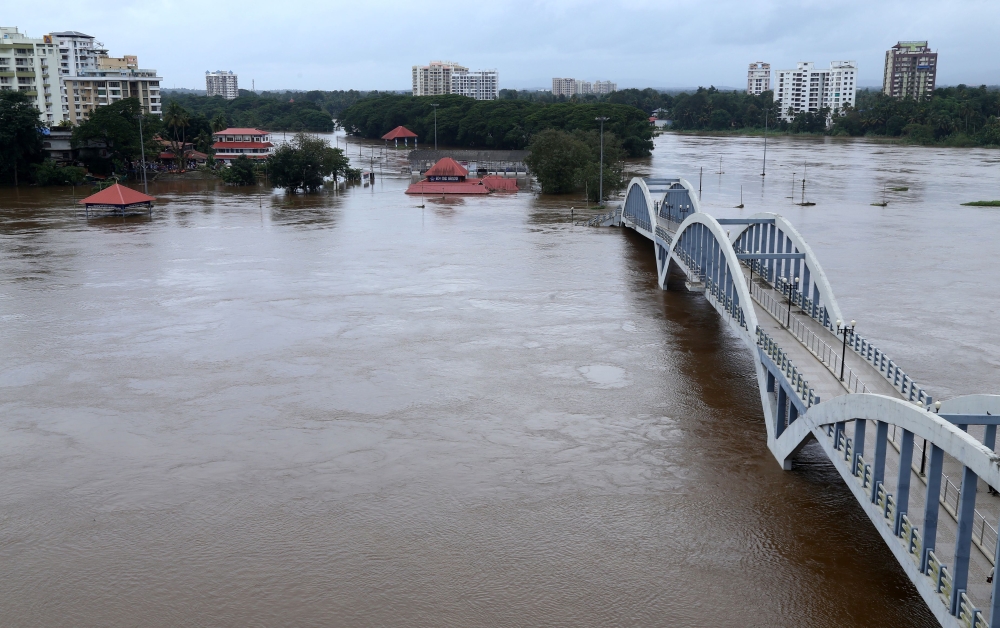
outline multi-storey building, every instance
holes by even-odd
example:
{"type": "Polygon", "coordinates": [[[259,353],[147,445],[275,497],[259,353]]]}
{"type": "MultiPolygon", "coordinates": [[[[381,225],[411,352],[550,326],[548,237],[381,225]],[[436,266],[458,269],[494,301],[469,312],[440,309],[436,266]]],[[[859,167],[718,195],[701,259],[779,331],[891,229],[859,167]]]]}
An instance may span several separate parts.
{"type": "Polygon", "coordinates": [[[432,61],[426,66],[412,66],[412,90],[414,96],[422,96],[446,94],[451,93],[452,85],[452,75],[457,72],[468,72],[468,68],[449,61],[432,61]]]}
{"type": "Polygon", "coordinates": [[[593,82],[592,93],[597,94],[608,94],[617,90],[617,84],[609,80],[607,81],[598,81],[593,82]]]}
{"type": "Polygon", "coordinates": [[[0,89],[21,91],[33,99],[41,122],[51,125],[56,124],[63,119],[59,96],[58,53],[55,45],[49,35],[37,40],[20,33],[17,28],[0,27],[0,89]]]}
{"type": "Polygon", "coordinates": [[[792,121],[797,113],[808,112],[818,113],[822,108],[827,108],[832,116],[847,106],[855,106],[857,63],[853,61],[837,61],[831,63],[829,69],[815,69],[813,62],[799,62],[795,70],[778,70],[774,99],[780,106],[780,116],[787,121],[792,121]]]}
{"type": "Polygon", "coordinates": [[[206,71],[206,92],[208,97],[221,96],[226,99],[231,100],[238,97],[238,84],[237,75],[230,71],[220,71],[213,72],[206,71]]]}
{"type": "Polygon", "coordinates": [[[463,71],[456,71],[451,74],[451,93],[467,96],[479,100],[494,100],[498,98],[498,74],[496,70],[482,70],[473,72],[463,71]]]}
{"type": "Polygon", "coordinates": [[[213,148],[215,152],[215,158],[228,164],[233,160],[244,155],[250,159],[267,159],[274,151],[274,146],[270,141],[269,132],[253,128],[228,128],[213,134],[213,148]]]}
{"type": "Polygon", "coordinates": [[[749,63],[747,90],[747,94],[754,95],[761,95],[762,93],[771,89],[771,73],[770,64],[758,61],[754,63],[749,63]]]}
{"type": "Polygon", "coordinates": [[[593,83],[587,81],[568,78],[552,78],[552,92],[554,96],[569,96],[585,94],[607,94],[617,90],[617,84],[610,81],[597,81],[593,83]]]}
{"type": "Polygon", "coordinates": [[[161,77],[157,76],[155,70],[138,68],[137,56],[129,55],[121,58],[99,57],[96,68],[81,70],[74,75],[68,75],[61,77],[66,100],[67,119],[74,124],[79,124],[96,108],[126,98],[135,97],[145,113],[162,116],[160,89],[161,77]]]}
{"type": "Polygon", "coordinates": [[[576,83],[575,79],[569,78],[552,78],[552,94],[555,96],[573,96],[576,92],[576,83]]]}
{"type": "Polygon", "coordinates": [[[938,53],[931,51],[927,41],[900,41],[886,52],[884,70],[883,93],[894,98],[902,98],[909,97],[919,101],[930,96],[935,87],[938,53]]]}

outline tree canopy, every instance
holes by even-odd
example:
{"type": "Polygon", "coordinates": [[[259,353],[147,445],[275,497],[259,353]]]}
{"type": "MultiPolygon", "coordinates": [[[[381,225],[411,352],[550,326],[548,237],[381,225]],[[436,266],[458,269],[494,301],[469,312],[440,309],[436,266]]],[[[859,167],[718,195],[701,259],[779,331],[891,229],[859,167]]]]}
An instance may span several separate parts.
{"type": "Polygon", "coordinates": [[[420,141],[429,144],[434,142],[435,127],[434,104],[438,104],[437,119],[437,138],[440,145],[498,149],[525,149],[534,135],[548,129],[589,131],[597,128],[596,116],[608,116],[605,128],[621,139],[623,147],[630,157],[649,156],[653,147],[647,113],[631,105],[602,102],[589,103],[569,102],[544,102],[515,99],[480,101],[456,94],[430,97],[388,96],[363,100],[345,110],[338,119],[347,132],[375,140],[396,126],[403,125],[419,135],[420,141]]]}
{"type": "MultiPolygon", "coordinates": [[[[530,145],[530,153],[526,162],[538,180],[544,193],[567,193],[584,188],[592,201],[600,201],[601,179],[601,145],[600,134],[596,131],[577,130],[570,132],[554,129],[547,129],[535,135],[530,145]]],[[[605,198],[623,185],[623,163],[625,152],[620,141],[613,133],[604,132],[603,190],[605,198]]]]}
{"type": "Polygon", "coordinates": [[[39,131],[39,112],[30,97],[20,91],[2,90],[0,94],[0,182],[17,184],[29,180],[33,164],[40,164],[43,160],[42,140],[39,131]]]}
{"type": "Polygon", "coordinates": [[[218,131],[230,126],[243,127],[254,127],[270,130],[321,132],[331,132],[334,128],[333,117],[344,107],[364,97],[363,92],[325,92],[315,91],[299,93],[264,93],[259,95],[242,89],[237,99],[227,100],[220,96],[211,97],[189,94],[166,93],[163,97],[164,106],[168,107],[175,103],[195,115],[205,119],[208,132],[218,131]]]}
{"type": "Polygon", "coordinates": [[[120,100],[93,110],[85,121],[73,129],[72,140],[73,147],[84,148],[97,145],[106,148],[109,157],[102,157],[95,151],[82,151],[81,159],[91,171],[102,173],[124,170],[128,163],[139,159],[142,153],[140,145],[140,128],[139,117],[142,116],[142,137],[145,142],[145,152],[147,160],[156,156],[160,150],[153,137],[161,130],[162,123],[159,117],[142,113],[141,107],[137,98],[133,97],[120,100]]]}
{"type": "Polygon", "coordinates": [[[267,161],[268,173],[273,186],[282,188],[291,193],[298,191],[313,192],[323,185],[325,177],[332,176],[338,177],[350,175],[349,160],[340,148],[332,148],[326,140],[311,137],[303,133],[299,133],[291,141],[280,146],[267,161]]]}

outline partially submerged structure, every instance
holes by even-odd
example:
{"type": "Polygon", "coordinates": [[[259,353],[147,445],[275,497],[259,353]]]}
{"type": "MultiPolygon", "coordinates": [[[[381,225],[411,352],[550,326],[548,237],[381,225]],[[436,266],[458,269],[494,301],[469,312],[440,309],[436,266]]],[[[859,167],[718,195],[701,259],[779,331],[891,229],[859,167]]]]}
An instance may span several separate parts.
{"type": "Polygon", "coordinates": [[[382,136],[382,140],[394,140],[394,146],[398,148],[398,139],[404,139],[404,146],[408,146],[408,138],[414,138],[414,147],[417,148],[417,134],[416,134],[403,126],[397,126],[393,130],[382,136]]]}
{"type": "Polygon", "coordinates": [[[104,209],[119,212],[124,216],[127,211],[136,208],[142,208],[151,213],[152,202],[157,199],[116,183],[78,202],[85,205],[85,210],[88,216],[92,209],[97,210],[104,209]]]}
{"type": "Polygon", "coordinates": [[[409,186],[405,193],[410,194],[443,195],[450,194],[472,195],[485,194],[496,191],[503,191],[514,192],[518,191],[516,180],[497,176],[488,176],[481,179],[468,177],[469,171],[449,156],[441,159],[424,173],[425,178],[409,186]]]}

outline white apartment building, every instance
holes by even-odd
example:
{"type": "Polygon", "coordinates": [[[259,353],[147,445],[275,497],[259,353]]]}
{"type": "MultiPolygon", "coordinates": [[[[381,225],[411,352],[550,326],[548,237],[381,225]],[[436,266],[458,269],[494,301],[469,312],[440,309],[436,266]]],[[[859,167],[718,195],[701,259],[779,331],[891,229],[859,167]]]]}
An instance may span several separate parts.
{"type": "Polygon", "coordinates": [[[206,71],[206,92],[208,97],[221,96],[228,100],[232,100],[238,97],[238,84],[237,75],[230,71],[220,71],[213,72],[206,71]]]}
{"type": "Polygon", "coordinates": [[[0,27],[0,90],[15,90],[23,92],[33,99],[41,122],[51,125],[57,124],[64,118],[59,98],[58,51],[50,36],[46,36],[40,39],[32,39],[20,33],[17,28],[0,27]]]}
{"type": "Polygon", "coordinates": [[[552,92],[553,96],[571,96],[575,94],[577,89],[575,79],[569,78],[552,78],[552,92]]]}
{"type": "Polygon", "coordinates": [[[568,78],[552,78],[552,92],[554,96],[570,96],[582,94],[607,94],[617,90],[617,84],[610,81],[597,81],[593,83],[587,81],[568,78]]]}
{"type": "Polygon", "coordinates": [[[747,94],[752,95],[761,95],[762,93],[771,89],[771,71],[769,63],[759,61],[754,63],[749,63],[747,90],[747,94]]]}
{"type": "Polygon", "coordinates": [[[494,100],[498,98],[498,72],[494,70],[482,70],[474,72],[456,71],[451,74],[451,93],[462,95],[479,100],[494,100]]]}
{"type": "Polygon", "coordinates": [[[412,91],[414,96],[424,96],[446,94],[451,93],[452,85],[452,75],[457,72],[468,73],[468,68],[450,61],[432,61],[426,66],[412,66],[412,91]]]}
{"type": "Polygon", "coordinates": [[[609,80],[607,81],[602,81],[598,80],[593,83],[592,89],[592,93],[597,94],[608,94],[617,90],[617,84],[609,80]]]}
{"type": "Polygon", "coordinates": [[[796,114],[803,112],[816,112],[825,107],[834,115],[848,105],[855,106],[857,67],[856,61],[836,61],[831,63],[829,69],[815,69],[813,62],[798,62],[796,70],[781,70],[777,72],[774,100],[779,103],[781,118],[787,121],[793,120],[796,114]]]}

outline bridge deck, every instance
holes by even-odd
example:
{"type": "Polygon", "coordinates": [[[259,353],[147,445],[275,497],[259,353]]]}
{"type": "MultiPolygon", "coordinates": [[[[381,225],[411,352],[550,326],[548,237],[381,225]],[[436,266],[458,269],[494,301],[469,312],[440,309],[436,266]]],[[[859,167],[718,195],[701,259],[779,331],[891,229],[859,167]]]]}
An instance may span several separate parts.
{"type": "MultiPolygon", "coordinates": [[[[840,339],[793,305],[789,318],[786,299],[766,282],[755,276],[751,284],[749,269],[744,269],[748,284],[752,286],[753,306],[759,324],[783,349],[822,400],[856,392],[869,392],[903,399],[902,395],[872,366],[849,347],[846,352],[845,383],[839,380],[840,339]],[[830,351],[835,352],[836,358],[831,358],[830,351]]],[[[969,574],[968,596],[988,616],[990,588],[985,579],[992,568],[992,553],[995,543],[997,522],[1000,517],[1000,496],[988,494],[986,484],[980,480],[977,492],[974,544],[969,574]]],[[[947,481],[943,482],[941,501],[944,505],[939,520],[936,554],[949,565],[953,562],[957,526],[956,521],[959,487],[962,475],[962,465],[945,454],[944,471],[947,481]]],[[[921,444],[917,441],[911,473],[910,520],[923,530],[926,478],[919,474],[921,444]]],[[[885,484],[890,493],[896,494],[899,464],[898,448],[903,431],[890,430],[890,438],[894,446],[887,449],[885,484]]],[[[875,446],[875,428],[866,429],[864,450],[868,459],[875,446]]],[[[969,433],[982,441],[984,428],[980,426],[972,426],[969,433]]],[[[848,434],[854,433],[848,425],[848,434]]]]}

